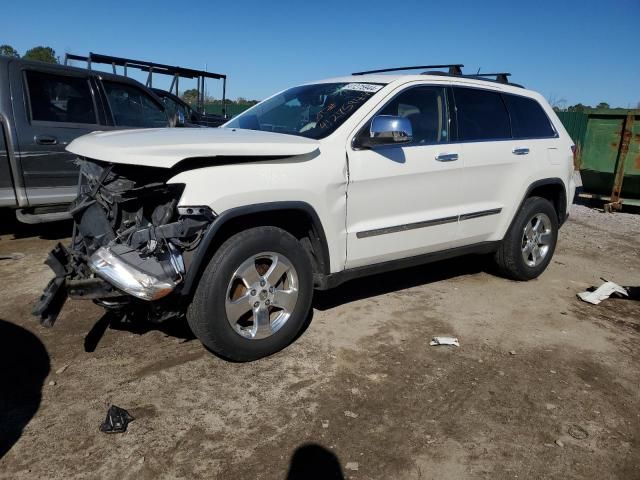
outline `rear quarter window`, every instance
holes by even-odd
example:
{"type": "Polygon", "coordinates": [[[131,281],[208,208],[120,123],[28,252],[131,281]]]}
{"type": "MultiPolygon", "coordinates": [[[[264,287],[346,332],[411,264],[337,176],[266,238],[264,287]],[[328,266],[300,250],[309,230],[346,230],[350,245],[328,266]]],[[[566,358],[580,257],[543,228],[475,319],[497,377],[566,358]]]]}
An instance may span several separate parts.
{"type": "Polygon", "coordinates": [[[546,138],[555,136],[555,131],[548,117],[539,103],[533,99],[516,95],[504,94],[503,97],[510,114],[513,134],[513,138],[546,138]]]}
{"type": "Polygon", "coordinates": [[[511,139],[511,128],[508,113],[500,93],[492,91],[472,88],[463,88],[455,87],[454,92],[460,140],[467,141],[473,141],[507,139],[511,139]]]}

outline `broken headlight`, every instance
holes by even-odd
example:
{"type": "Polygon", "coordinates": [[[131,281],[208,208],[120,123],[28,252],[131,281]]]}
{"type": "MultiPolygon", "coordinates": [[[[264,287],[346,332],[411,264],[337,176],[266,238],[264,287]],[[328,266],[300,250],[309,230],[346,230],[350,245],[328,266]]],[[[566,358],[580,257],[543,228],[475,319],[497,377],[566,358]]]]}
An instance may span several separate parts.
{"type": "Polygon", "coordinates": [[[138,298],[149,301],[157,300],[171,293],[181,279],[184,269],[181,255],[172,249],[168,252],[169,262],[160,262],[155,258],[141,256],[137,250],[121,245],[115,245],[111,247],[101,247],[89,258],[89,266],[94,273],[119,289],[138,298]]]}

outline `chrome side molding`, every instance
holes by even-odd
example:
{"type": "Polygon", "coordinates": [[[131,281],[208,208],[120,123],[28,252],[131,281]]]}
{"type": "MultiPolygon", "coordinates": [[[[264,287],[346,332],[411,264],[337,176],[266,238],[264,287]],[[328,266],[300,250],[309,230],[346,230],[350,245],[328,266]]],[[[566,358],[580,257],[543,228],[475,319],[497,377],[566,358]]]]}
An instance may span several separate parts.
{"type": "Polygon", "coordinates": [[[358,239],[387,234],[416,229],[428,227],[461,221],[468,220],[485,216],[494,215],[501,213],[502,208],[496,208],[463,214],[418,222],[411,223],[358,232],[355,234],[358,239]]]}

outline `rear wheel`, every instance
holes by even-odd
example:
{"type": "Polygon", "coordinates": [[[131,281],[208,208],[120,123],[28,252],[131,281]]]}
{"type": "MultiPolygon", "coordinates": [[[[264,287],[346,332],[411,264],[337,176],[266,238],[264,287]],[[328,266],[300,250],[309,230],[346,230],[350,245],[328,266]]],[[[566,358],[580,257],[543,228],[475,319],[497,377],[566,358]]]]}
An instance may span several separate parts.
{"type": "Polygon", "coordinates": [[[550,262],[556,246],[558,230],[558,216],[552,204],[546,199],[539,197],[531,197],[526,199],[495,255],[495,260],[502,274],[516,280],[528,280],[538,277],[546,268],[550,262]]]}
{"type": "Polygon", "coordinates": [[[220,356],[237,361],[250,361],[275,353],[288,345],[296,336],[305,322],[310,308],[313,288],[311,263],[307,254],[295,237],[281,229],[273,227],[257,227],[234,235],[221,246],[211,260],[200,281],[188,312],[187,319],[194,333],[204,345],[220,356]]]}

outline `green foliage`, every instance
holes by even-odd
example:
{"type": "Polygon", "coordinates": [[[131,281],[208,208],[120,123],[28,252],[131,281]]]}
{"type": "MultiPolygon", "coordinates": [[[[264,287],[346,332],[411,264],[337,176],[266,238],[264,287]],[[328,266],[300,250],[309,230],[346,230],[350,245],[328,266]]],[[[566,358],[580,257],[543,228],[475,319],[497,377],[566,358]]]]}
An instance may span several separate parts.
{"type": "Polygon", "coordinates": [[[56,57],[55,52],[51,47],[38,46],[29,50],[25,53],[23,58],[33,60],[49,63],[53,63],[55,64],[59,63],[56,57]]]}
{"type": "Polygon", "coordinates": [[[191,89],[184,91],[181,97],[184,101],[190,105],[192,105],[197,102],[198,98],[198,93],[197,89],[191,89]]]}
{"type": "MultiPolygon", "coordinates": [[[[249,100],[243,97],[239,97],[235,100],[227,99],[225,100],[224,109],[227,114],[233,116],[237,115],[260,101],[256,100],[249,100]]],[[[207,113],[222,114],[223,108],[222,100],[207,96],[204,103],[204,108],[207,113]]],[[[190,105],[195,105],[198,98],[198,93],[196,89],[189,89],[182,93],[181,98],[190,105]]]]}
{"type": "Polygon", "coordinates": [[[559,111],[578,112],[587,113],[591,112],[595,110],[626,110],[621,108],[612,107],[606,102],[600,102],[594,107],[586,105],[579,103],[575,105],[570,106],[565,109],[557,110],[559,111]]]}
{"type": "MultiPolygon", "coordinates": [[[[233,105],[252,106],[260,102],[257,100],[248,100],[242,97],[238,97],[236,100],[228,99],[224,100],[226,105],[233,105]]],[[[205,100],[205,105],[222,105],[222,99],[216,99],[208,96],[205,100]]]]}
{"type": "Polygon", "coordinates": [[[589,109],[591,109],[591,107],[583,105],[584,104],[579,103],[578,104],[571,106],[570,105],[567,109],[567,111],[572,112],[583,112],[589,109]]]}
{"type": "Polygon", "coordinates": [[[12,57],[19,58],[19,55],[17,51],[11,45],[5,44],[4,45],[0,45],[0,55],[2,55],[12,57]]]}

